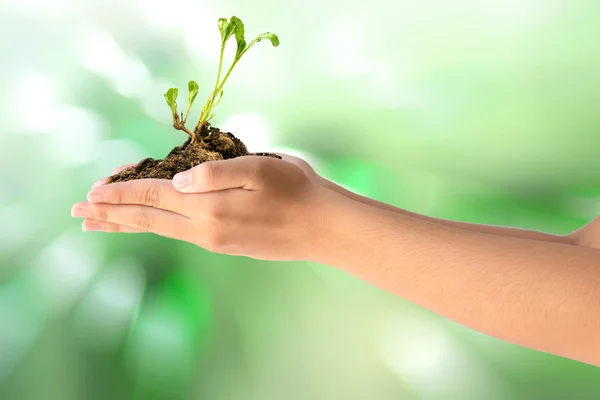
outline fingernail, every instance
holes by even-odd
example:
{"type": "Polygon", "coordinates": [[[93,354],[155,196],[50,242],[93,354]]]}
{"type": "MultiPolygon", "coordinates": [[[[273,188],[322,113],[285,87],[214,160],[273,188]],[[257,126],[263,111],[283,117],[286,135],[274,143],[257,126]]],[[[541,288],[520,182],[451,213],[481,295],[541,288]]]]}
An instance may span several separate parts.
{"type": "Polygon", "coordinates": [[[186,171],[175,175],[173,179],[173,184],[176,189],[185,189],[191,186],[192,182],[192,175],[191,171],[186,171]]]}
{"type": "Polygon", "coordinates": [[[94,203],[102,202],[104,198],[103,194],[95,192],[89,192],[87,196],[88,201],[94,203]]]}
{"type": "Polygon", "coordinates": [[[91,216],[91,212],[88,207],[82,204],[77,204],[75,205],[74,205],[71,211],[71,215],[72,217],[76,217],[85,218],[91,216]]]}
{"type": "Polygon", "coordinates": [[[89,221],[85,221],[82,226],[82,230],[85,232],[96,231],[101,231],[102,229],[102,224],[97,222],[89,221]]]}

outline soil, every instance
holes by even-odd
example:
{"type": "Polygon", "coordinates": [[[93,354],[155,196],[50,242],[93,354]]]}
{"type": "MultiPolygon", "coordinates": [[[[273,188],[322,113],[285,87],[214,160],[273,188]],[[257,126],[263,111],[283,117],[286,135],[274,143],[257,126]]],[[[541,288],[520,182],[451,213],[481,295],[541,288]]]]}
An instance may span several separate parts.
{"type": "Polygon", "coordinates": [[[242,156],[262,156],[282,159],[278,155],[270,153],[249,153],[243,142],[230,133],[221,132],[219,129],[206,124],[200,132],[196,132],[196,137],[193,144],[190,137],[183,145],[173,148],[169,154],[162,160],[157,160],[149,158],[143,160],[135,166],[130,167],[108,178],[107,184],[140,179],[171,179],[177,174],[205,162],[218,160],[229,159],[242,156]]]}

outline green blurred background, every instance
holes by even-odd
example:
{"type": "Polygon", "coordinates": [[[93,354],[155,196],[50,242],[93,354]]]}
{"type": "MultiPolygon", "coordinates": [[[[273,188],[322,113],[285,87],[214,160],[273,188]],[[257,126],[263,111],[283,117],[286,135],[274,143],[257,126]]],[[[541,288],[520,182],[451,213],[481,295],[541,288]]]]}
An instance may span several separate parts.
{"type": "Polygon", "coordinates": [[[83,234],[68,213],[72,204],[83,199],[91,184],[117,166],[150,156],[161,157],[186,138],[169,126],[170,113],[161,96],[169,86],[184,87],[189,79],[197,79],[206,97],[214,81],[218,59],[218,18],[236,15],[244,20],[249,37],[268,30],[279,34],[282,45],[276,49],[263,42],[248,53],[230,79],[213,123],[245,140],[251,151],[277,150],[303,156],[323,175],[355,191],[409,210],[443,218],[569,234],[600,213],[600,3],[596,0],[419,0],[333,1],[209,0],[2,0],[0,7],[0,147],[0,400],[143,399],[268,400],[275,399],[600,399],[600,369],[502,343],[452,323],[332,268],[306,263],[274,263],[212,254],[191,245],[148,235],[83,234]]]}

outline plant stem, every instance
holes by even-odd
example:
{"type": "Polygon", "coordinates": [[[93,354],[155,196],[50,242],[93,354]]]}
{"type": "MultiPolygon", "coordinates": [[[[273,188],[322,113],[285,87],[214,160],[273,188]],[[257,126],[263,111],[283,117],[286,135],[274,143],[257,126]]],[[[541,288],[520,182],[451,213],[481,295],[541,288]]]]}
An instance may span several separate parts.
{"type": "Polygon", "coordinates": [[[182,122],[185,124],[188,118],[192,105],[193,104],[189,104],[188,107],[185,117],[182,122]]]}
{"type": "Polygon", "coordinates": [[[225,76],[220,86],[216,89],[216,93],[221,91],[234,68],[241,59],[244,54],[257,42],[253,41],[252,41],[245,50],[241,53],[239,57],[234,60],[234,62],[225,76]]]}
{"type": "Polygon", "coordinates": [[[190,143],[194,143],[196,138],[196,135],[183,125],[183,123],[178,123],[180,124],[174,124],[174,127],[175,129],[184,131],[190,137],[191,141],[190,143]]]}
{"type": "MultiPolygon", "coordinates": [[[[233,63],[224,78],[220,85],[217,85],[213,94],[211,94],[212,98],[207,104],[207,108],[204,115],[206,121],[210,115],[210,113],[212,110],[214,106],[214,102],[217,94],[221,91],[228,79],[237,63],[239,62],[239,58],[233,62],[233,63]]],[[[199,125],[200,127],[203,125],[199,125]]]]}
{"type": "Polygon", "coordinates": [[[182,130],[187,133],[190,137],[191,138],[191,142],[192,144],[195,140],[196,135],[193,133],[186,127],[182,125],[181,131],[182,130]]]}
{"type": "Polygon", "coordinates": [[[181,121],[178,114],[174,112],[173,117],[173,127],[178,130],[182,130],[183,131],[190,136],[191,142],[192,143],[196,142],[195,141],[196,135],[192,132],[186,127],[185,126],[185,121],[181,121]]]}
{"type": "Polygon", "coordinates": [[[200,119],[195,130],[199,132],[210,117],[210,114],[213,108],[216,97],[221,91],[228,79],[232,72],[234,68],[241,59],[244,54],[256,43],[256,39],[249,44],[239,56],[234,58],[234,61],[223,79],[223,81],[219,84],[220,77],[222,72],[222,68],[225,45],[223,44],[221,48],[221,52],[217,79],[215,89],[209,96],[209,98],[201,114],[200,119]]]}
{"type": "MultiPolygon", "coordinates": [[[[234,62],[225,76],[222,83],[221,84],[217,89],[217,92],[220,92],[230,75],[232,71],[236,65],[239,60],[240,59],[234,61],[234,62]]],[[[212,107],[211,108],[212,110],[212,107]]]]}
{"type": "Polygon", "coordinates": [[[210,116],[210,111],[215,100],[216,96],[218,92],[219,82],[221,77],[223,61],[225,48],[225,43],[223,43],[221,47],[220,58],[218,72],[214,91],[210,94],[205,107],[206,107],[201,114],[199,122],[198,122],[196,130],[200,130],[205,122],[207,121],[207,116],[210,116]]]}

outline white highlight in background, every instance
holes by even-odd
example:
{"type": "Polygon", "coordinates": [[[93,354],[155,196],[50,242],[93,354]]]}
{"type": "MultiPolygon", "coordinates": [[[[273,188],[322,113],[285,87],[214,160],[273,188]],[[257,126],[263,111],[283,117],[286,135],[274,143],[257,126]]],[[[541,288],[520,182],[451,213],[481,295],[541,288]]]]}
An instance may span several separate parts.
{"type": "Polygon", "coordinates": [[[23,273],[17,278],[0,286],[0,383],[5,379],[41,333],[48,321],[61,316],[73,306],[101,266],[103,249],[97,241],[84,241],[80,235],[64,233],[40,253],[33,267],[23,273]]]}
{"type": "Polygon", "coordinates": [[[125,338],[128,331],[135,318],[143,296],[145,285],[145,275],[138,262],[131,260],[121,260],[107,266],[84,297],[75,315],[78,331],[88,346],[104,351],[111,351],[117,348],[125,338]]]}
{"type": "Polygon", "coordinates": [[[259,114],[245,113],[241,114],[236,114],[227,119],[220,127],[221,131],[226,132],[231,132],[243,142],[251,153],[256,152],[267,152],[270,148],[270,134],[268,124],[259,114]]]}
{"type": "MultiPolygon", "coordinates": [[[[219,18],[212,10],[203,7],[202,12],[196,14],[194,22],[183,25],[184,33],[184,40],[188,51],[195,60],[214,66],[214,77],[206,81],[212,83],[212,79],[216,79],[217,69],[220,50],[221,37],[217,22],[219,18]]],[[[226,50],[227,59],[231,59],[231,55],[235,48],[235,45],[229,45],[226,50]]],[[[231,63],[224,62],[227,66],[228,67],[231,63]]]]}
{"type": "MultiPolygon", "coordinates": [[[[220,34],[217,23],[219,16],[212,10],[208,4],[200,4],[195,0],[176,0],[172,1],[156,0],[138,0],[139,9],[144,21],[151,26],[162,30],[169,35],[176,36],[183,35],[185,46],[194,59],[203,62],[208,62],[216,66],[220,50],[220,34]]],[[[230,45],[229,50],[234,49],[230,45]]]]}
{"type": "Polygon", "coordinates": [[[346,14],[335,17],[321,32],[317,37],[316,47],[328,73],[336,78],[352,78],[352,90],[351,95],[365,103],[364,109],[397,108],[416,108],[421,106],[427,101],[424,93],[411,85],[410,69],[409,60],[403,66],[380,57],[381,51],[377,49],[378,38],[377,19],[370,20],[363,15],[353,14],[346,14]]]}
{"type": "Polygon", "coordinates": [[[481,21],[486,29],[494,30],[504,37],[521,34],[524,32],[536,30],[539,25],[547,21],[549,17],[561,11],[561,2],[550,0],[506,0],[502,1],[490,0],[478,1],[476,12],[480,14],[479,20],[481,21]]]}
{"type": "Polygon", "coordinates": [[[489,400],[510,398],[506,392],[506,385],[493,369],[450,337],[443,328],[429,317],[423,317],[418,313],[407,311],[391,316],[384,321],[380,345],[384,359],[389,366],[423,398],[479,398],[489,400]]]}
{"type": "Polygon", "coordinates": [[[98,28],[89,27],[79,33],[76,43],[76,50],[80,58],[80,62],[83,67],[107,80],[117,92],[127,97],[143,99],[147,96],[156,94],[150,92],[153,88],[151,75],[147,67],[139,58],[125,53],[108,31],[98,28]]]}
{"type": "Polygon", "coordinates": [[[96,153],[104,156],[95,159],[91,172],[94,175],[89,178],[96,180],[107,176],[116,168],[122,165],[137,163],[147,157],[142,149],[133,141],[126,139],[105,140],[96,147],[96,153]]]}
{"type": "Polygon", "coordinates": [[[37,295],[45,299],[50,313],[57,313],[72,305],[102,265],[102,249],[97,241],[89,241],[85,243],[80,235],[65,233],[43,251],[40,255],[33,271],[33,278],[37,285],[37,295]]]}
{"type": "MultiPolygon", "coordinates": [[[[173,122],[172,116],[162,94],[166,93],[169,88],[180,86],[180,96],[187,100],[187,83],[183,89],[182,85],[176,85],[168,82],[160,81],[152,83],[152,94],[140,99],[144,113],[155,120],[168,125],[171,126],[173,122]]],[[[199,113],[198,108],[200,101],[199,103],[198,98],[195,102],[189,117],[188,124],[197,122],[196,116],[199,119],[199,113]]],[[[185,103],[186,111],[187,109],[187,103],[185,103]]]]}
{"type": "MultiPolygon", "coordinates": [[[[172,0],[168,1],[160,0],[138,0],[137,3],[140,12],[144,20],[153,27],[163,29],[175,29],[185,25],[198,23],[198,18],[202,16],[205,12],[206,5],[203,3],[202,8],[197,0],[172,0]]],[[[216,24],[217,18],[212,21],[216,24]]]]}
{"type": "Polygon", "coordinates": [[[16,78],[13,91],[16,95],[16,123],[19,131],[26,133],[45,134],[50,136],[44,148],[48,152],[44,154],[60,167],[75,167],[85,164],[97,157],[95,147],[109,132],[109,127],[106,121],[93,111],[78,107],[59,104],[58,91],[58,85],[52,77],[35,71],[28,71],[16,78]]]}
{"type": "MultiPolygon", "coordinates": [[[[141,103],[146,115],[162,123],[169,123],[171,120],[162,95],[171,87],[179,87],[183,85],[174,85],[168,82],[155,82],[147,66],[137,57],[133,55],[128,55],[114,39],[108,31],[98,28],[89,27],[80,33],[76,46],[76,52],[79,56],[81,65],[86,69],[106,80],[113,90],[126,97],[136,99],[141,103]]],[[[186,92],[184,89],[180,94],[187,98],[186,92]]]]}
{"type": "Polygon", "coordinates": [[[451,355],[452,347],[450,340],[442,328],[424,319],[417,318],[413,314],[410,319],[405,317],[397,318],[390,318],[385,322],[383,336],[381,345],[386,362],[402,377],[418,382],[428,382],[438,377],[448,366],[448,359],[451,355]]]}
{"type": "MultiPolygon", "coordinates": [[[[40,17],[44,19],[62,19],[66,16],[76,15],[77,9],[73,4],[76,0],[54,0],[50,1],[46,0],[8,0],[7,5],[19,10],[29,18],[33,17],[40,17]]],[[[0,9],[1,9],[3,4],[0,4],[0,9]]]]}
{"type": "Polygon", "coordinates": [[[365,19],[355,15],[350,15],[339,15],[327,24],[325,28],[316,38],[324,65],[336,76],[353,76],[369,72],[375,68],[374,61],[368,54],[368,47],[367,38],[372,37],[372,32],[365,23],[365,19]]]}
{"type": "Polygon", "coordinates": [[[14,94],[16,111],[15,113],[17,121],[23,128],[35,133],[48,133],[48,122],[52,121],[55,108],[58,102],[58,88],[59,84],[51,77],[38,71],[28,70],[30,71],[22,71],[19,75],[14,78],[15,85],[12,91],[14,94]]]}

